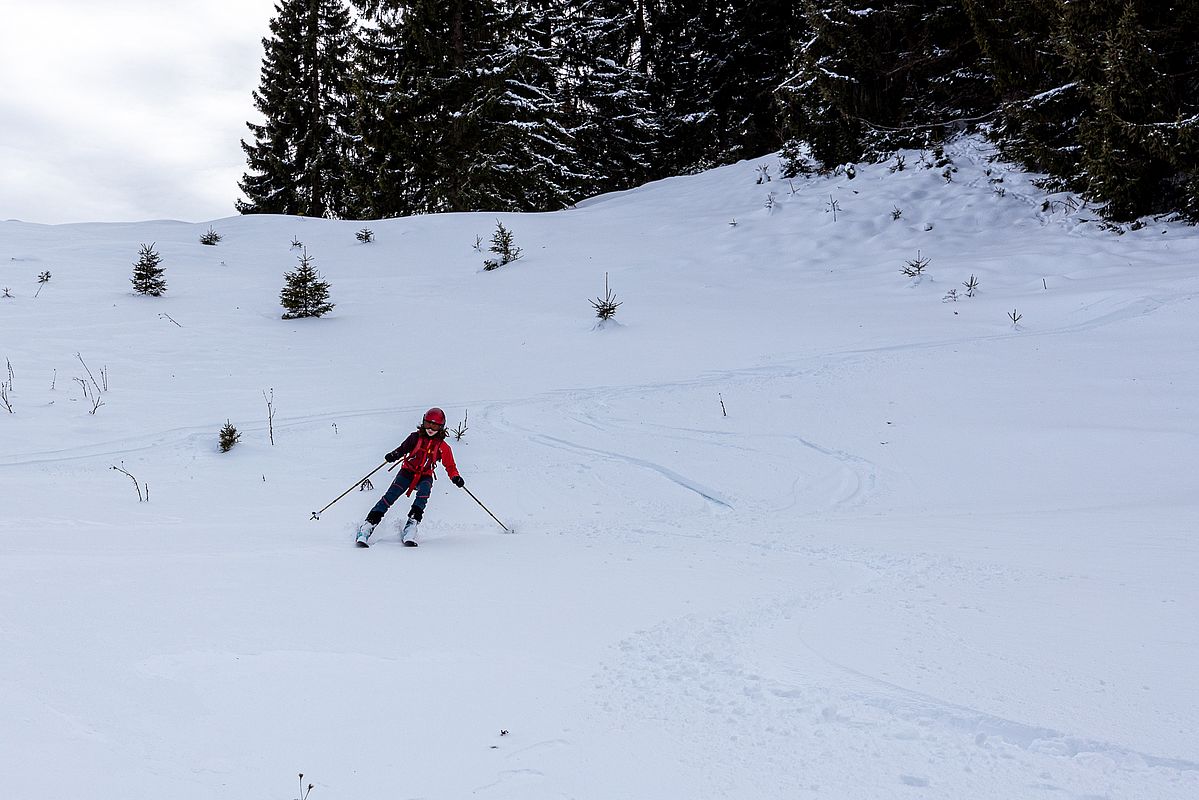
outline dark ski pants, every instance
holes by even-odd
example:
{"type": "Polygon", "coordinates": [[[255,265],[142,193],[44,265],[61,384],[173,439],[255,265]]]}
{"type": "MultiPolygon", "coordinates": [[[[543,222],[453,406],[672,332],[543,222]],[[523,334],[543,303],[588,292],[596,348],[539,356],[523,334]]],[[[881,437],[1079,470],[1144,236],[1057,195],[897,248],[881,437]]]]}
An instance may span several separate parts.
{"type": "MultiPolygon", "coordinates": [[[[394,503],[407,491],[412,484],[414,473],[406,468],[402,468],[388,489],[366,517],[367,521],[376,525],[380,523],[383,517],[394,503]]],[[[419,480],[416,485],[413,502],[414,515],[419,520],[430,496],[433,479],[432,475],[426,475],[419,480]]]]}

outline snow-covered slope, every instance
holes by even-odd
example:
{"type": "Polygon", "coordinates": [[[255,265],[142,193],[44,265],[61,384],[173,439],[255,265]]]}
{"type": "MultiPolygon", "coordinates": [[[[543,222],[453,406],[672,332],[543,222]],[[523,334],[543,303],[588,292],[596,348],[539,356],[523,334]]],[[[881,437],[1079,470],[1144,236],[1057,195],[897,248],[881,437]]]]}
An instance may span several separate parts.
{"type": "Polygon", "coordinates": [[[1048,198],[969,139],[952,150],[956,170],[863,166],[855,174],[781,181],[774,157],[667,180],[546,215],[448,215],[370,222],[374,243],[356,240],[363,223],[275,217],[56,226],[0,222],[0,350],[11,413],[0,405],[0,772],[9,798],[290,798],[311,781],[313,798],[586,798],[1193,798],[1199,796],[1199,547],[1197,543],[1199,230],[1163,223],[1115,236],[1064,195],[1048,198]],[[438,480],[416,551],[399,546],[400,501],[367,550],[352,548],[353,530],[387,484],[384,471],[313,521],[311,515],[379,464],[434,404],[469,430],[453,447],[468,486],[516,535],[506,534],[468,495],[438,480]],[[298,239],[332,286],[332,315],[283,322],[277,295],[299,255],[298,239]],[[162,253],[169,292],[159,299],[131,295],[129,278],[142,242],[162,253]],[[513,231],[525,257],[494,272],[481,267],[497,219],[513,231]],[[589,301],[603,294],[605,274],[621,305],[613,322],[598,328],[589,301]],[[232,452],[219,453],[216,433],[228,419],[243,433],[232,452]],[[210,226],[224,238],[213,248],[197,241],[210,226]],[[929,259],[920,277],[900,272],[914,259],[929,259]]]}

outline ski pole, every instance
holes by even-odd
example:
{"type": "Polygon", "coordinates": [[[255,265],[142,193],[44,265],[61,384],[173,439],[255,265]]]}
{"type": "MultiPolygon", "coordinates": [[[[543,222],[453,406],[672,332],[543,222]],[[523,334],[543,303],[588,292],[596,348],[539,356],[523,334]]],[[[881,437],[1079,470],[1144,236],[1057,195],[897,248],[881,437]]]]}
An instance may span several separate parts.
{"type": "Polygon", "coordinates": [[[506,526],[480,501],[478,499],[471,491],[464,486],[460,487],[479,504],[506,532],[513,533],[513,531],[506,526]]]}
{"type": "Polygon", "coordinates": [[[380,469],[387,465],[386,460],[362,479],[357,482],[319,511],[313,511],[310,520],[319,520],[319,515],[330,507],[355,488],[359,486],[373,475],[380,469]]]}

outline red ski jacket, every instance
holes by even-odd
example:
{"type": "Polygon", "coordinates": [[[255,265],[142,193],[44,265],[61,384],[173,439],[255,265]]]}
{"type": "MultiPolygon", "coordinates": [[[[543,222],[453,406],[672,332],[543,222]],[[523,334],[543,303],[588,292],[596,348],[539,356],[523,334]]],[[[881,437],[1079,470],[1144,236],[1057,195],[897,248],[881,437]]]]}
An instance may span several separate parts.
{"type": "Polygon", "coordinates": [[[440,433],[437,437],[430,437],[421,429],[410,434],[399,447],[388,454],[388,460],[403,459],[401,466],[414,474],[413,487],[423,476],[434,476],[434,469],[439,461],[443,463],[445,470],[451,479],[459,476],[450,446],[445,439],[445,432],[440,433]]]}

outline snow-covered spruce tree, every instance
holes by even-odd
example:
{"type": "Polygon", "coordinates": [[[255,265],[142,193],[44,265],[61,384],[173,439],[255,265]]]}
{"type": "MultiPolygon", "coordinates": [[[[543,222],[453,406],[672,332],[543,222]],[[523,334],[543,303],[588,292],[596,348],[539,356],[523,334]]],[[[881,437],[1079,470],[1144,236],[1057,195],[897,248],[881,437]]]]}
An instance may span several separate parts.
{"type": "Polygon", "coordinates": [[[344,217],[347,207],[345,179],[349,156],[349,99],[355,23],[341,0],[278,0],[275,17],[270,23],[271,37],[263,41],[265,49],[259,89],[252,94],[256,110],[265,118],[262,124],[246,122],[255,142],[241,141],[249,170],[238,183],[248,200],[236,203],[239,213],[269,213],[324,217],[344,217]]]}
{"type": "Polygon", "coordinates": [[[1196,190],[1199,185],[1199,49],[1194,32],[1199,29],[1199,3],[1162,4],[1145,0],[1107,0],[1083,5],[1066,4],[1063,24],[1065,57],[1074,74],[1082,78],[1085,97],[1091,109],[1078,123],[1084,195],[1105,204],[1104,216],[1117,221],[1130,221],[1141,216],[1191,209],[1193,219],[1199,220],[1196,190]]]}
{"type": "Polygon", "coordinates": [[[286,283],[280,295],[281,304],[285,310],[282,319],[291,319],[322,316],[334,308],[334,304],[328,302],[329,292],[329,282],[324,281],[313,265],[313,260],[304,249],[299,257],[299,264],[296,269],[284,275],[286,283]]]}
{"type": "Polygon", "coordinates": [[[1051,176],[1045,183],[1045,188],[1064,189],[1079,172],[1078,121],[1086,111],[1082,91],[1061,54],[1061,15],[1059,5],[1051,3],[1029,3],[1022,0],[963,0],[963,6],[981,55],[980,69],[993,81],[997,95],[1003,99],[990,135],[1006,158],[1051,176]]]}
{"type": "Polygon", "coordinates": [[[805,27],[797,0],[757,0],[747,3],[729,3],[722,0],[647,0],[637,3],[637,20],[643,31],[637,53],[643,71],[651,78],[649,86],[661,133],[656,175],[691,172],[778,148],[782,143],[774,90],[784,80],[790,54],[805,27]]]}
{"type": "Polygon", "coordinates": [[[958,0],[919,0],[881,5],[858,0],[802,0],[803,20],[810,32],[796,50],[786,79],[776,93],[785,110],[785,131],[788,137],[809,142],[814,157],[826,167],[867,158],[882,158],[898,147],[931,147],[951,132],[994,110],[999,101],[980,67],[981,57],[967,19],[960,13],[958,0]]]}
{"type": "Polygon", "coordinates": [[[143,243],[140,248],[138,261],[134,265],[133,275],[131,280],[135,293],[152,296],[160,296],[168,289],[164,276],[165,269],[160,266],[162,256],[154,250],[154,243],[147,245],[143,243]]]}
{"type": "Polygon", "coordinates": [[[722,17],[722,5],[715,0],[646,0],[643,7],[647,34],[643,41],[645,48],[641,54],[643,69],[651,78],[649,86],[660,129],[659,152],[655,177],[698,171],[716,165],[720,139],[718,116],[710,101],[715,92],[715,77],[721,70],[722,55],[717,43],[722,17]]]}
{"type": "Polygon", "coordinates": [[[1105,206],[1104,215],[1123,222],[1143,215],[1178,211],[1199,221],[1199,82],[1192,79],[1199,52],[1193,33],[1199,23],[1199,6],[1193,3],[1160,4],[1142,0],[1097,0],[1087,3],[1026,3],[1015,0],[964,0],[964,6],[985,60],[984,65],[1006,101],[992,133],[1005,157],[1050,176],[1043,184],[1050,189],[1072,189],[1105,206]]]}
{"type": "Polygon", "coordinates": [[[551,2],[500,3],[493,30],[495,38],[482,47],[477,60],[481,80],[468,108],[477,123],[478,139],[465,176],[469,192],[484,203],[480,207],[502,211],[539,211],[560,209],[574,202],[588,184],[588,173],[582,168],[559,89],[560,51],[552,45],[559,37],[558,16],[551,2]]]}
{"type": "Polygon", "coordinates": [[[775,90],[787,76],[787,67],[793,47],[797,46],[805,24],[797,0],[759,0],[755,2],[722,4],[723,11],[714,38],[714,48],[722,56],[714,61],[713,94],[710,101],[714,114],[716,161],[726,163],[758,156],[781,147],[783,143],[775,90]]]}
{"type": "Polygon", "coordinates": [[[489,207],[491,200],[469,185],[467,176],[479,150],[480,86],[485,79],[479,59],[492,43],[499,13],[493,0],[458,0],[448,6],[438,0],[352,0],[371,24],[363,32],[354,110],[353,196],[365,217],[376,218],[422,213],[474,210],[489,207]]]}
{"type": "Polygon", "coordinates": [[[229,419],[219,432],[219,447],[221,452],[228,452],[240,439],[241,435],[234,426],[229,419]]]}
{"type": "Polygon", "coordinates": [[[366,20],[360,28],[354,72],[354,93],[351,105],[353,140],[348,176],[348,191],[358,219],[377,219],[414,214],[422,210],[421,200],[413,189],[417,146],[411,139],[413,106],[408,100],[410,84],[416,77],[411,71],[417,64],[405,23],[412,21],[405,2],[370,0],[352,0],[366,20]]]}
{"type": "Polygon", "coordinates": [[[586,0],[566,4],[561,24],[561,92],[576,153],[575,172],[586,174],[585,196],[635,187],[652,176],[660,129],[649,92],[649,77],[641,69],[641,18],[626,0],[586,0]]]}

